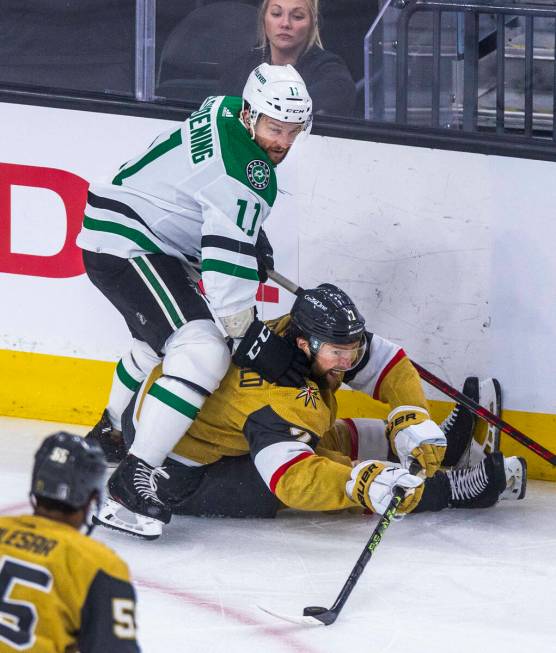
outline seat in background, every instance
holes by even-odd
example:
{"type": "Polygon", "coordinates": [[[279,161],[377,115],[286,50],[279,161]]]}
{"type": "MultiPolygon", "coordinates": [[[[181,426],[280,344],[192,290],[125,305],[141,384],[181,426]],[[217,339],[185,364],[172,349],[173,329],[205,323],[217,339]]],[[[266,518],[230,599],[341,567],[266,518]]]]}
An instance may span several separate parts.
{"type": "Polygon", "coordinates": [[[0,84],[35,86],[43,88],[120,94],[129,96],[133,94],[134,64],[134,44],[133,39],[135,3],[131,0],[50,0],[44,3],[33,0],[2,0],[0,4],[0,84]]]}
{"type": "Polygon", "coordinates": [[[217,2],[193,10],[177,24],[168,37],[161,52],[156,91],[157,95],[174,99],[187,100],[198,104],[208,96],[216,92],[222,65],[239,56],[254,46],[257,38],[256,28],[257,10],[254,6],[239,2],[217,2]]]}

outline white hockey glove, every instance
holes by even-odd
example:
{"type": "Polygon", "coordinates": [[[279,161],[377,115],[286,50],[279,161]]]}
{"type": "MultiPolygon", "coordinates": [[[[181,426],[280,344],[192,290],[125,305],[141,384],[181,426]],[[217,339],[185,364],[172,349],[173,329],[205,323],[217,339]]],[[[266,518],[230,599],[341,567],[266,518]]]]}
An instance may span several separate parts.
{"type": "Polygon", "coordinates": [[[388,415],[388,423],[386,431],[393,450],[399,458],[402,467],[409,468],[414,458],[425,472],[427,477],[432,477],[440,467],[446,451],[447,443],[446,437],[437,424],[430,419],[428,413],[424,408],[413,406],[399,406],[388,415]]]}
{"type": "Polygon", "coordinates": [[[424,483],[421,478],[411,475],[407,469],[390,466],[378,461],[363,461],[351,470],[351,478],[346,484],[346,492],[351,499],[374,512],[379,514],[383,514],[391,501],[393,496],[393,491],[396,486],[404,488],[407,493],[397,509],[398,513],[409,513],[419,504],[424,488],[424,483]]]}

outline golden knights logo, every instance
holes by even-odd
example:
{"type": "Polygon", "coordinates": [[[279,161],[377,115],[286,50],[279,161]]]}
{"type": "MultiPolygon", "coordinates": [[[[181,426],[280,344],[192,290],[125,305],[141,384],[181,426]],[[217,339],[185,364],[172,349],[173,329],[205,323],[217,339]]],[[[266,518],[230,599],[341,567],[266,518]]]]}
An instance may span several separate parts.
{"type": "Polygon", "coordinates": [[[264,190],[269,185],[270,177],[270,169],[267,163],[261,160],[253,160],[246,166],[246,174],[251,185],[258,190],[264,190]]]}
{"type": "Polygon", "coordinates": [[[308,386],[303,387],[299,393],[296,397],[296,399],[304,399],[304,405],[308,406],[310,402],[311,404],[316,410],[317,406],[317,401],[320,399],[318,387],[308,385],[308,386]]]}

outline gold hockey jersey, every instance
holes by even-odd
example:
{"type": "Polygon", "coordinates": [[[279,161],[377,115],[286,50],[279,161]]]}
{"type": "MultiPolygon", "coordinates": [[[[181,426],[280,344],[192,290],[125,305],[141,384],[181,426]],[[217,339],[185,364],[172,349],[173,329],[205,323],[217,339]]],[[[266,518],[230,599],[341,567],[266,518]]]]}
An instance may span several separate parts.
{"type": "Polygon", "coordinates": [[[136,639],[135,610],[135,592],[130,582],[127,565],[112,551],[104,545],[82,534],[70,526],[44,517],[30,516],[0,517],[0,652],[28,651],[32,653],[67,653],[78,650],[82,653],[135,653],[139,651],[136,639]]]}
{"type": "MultiPolygon", "coordinates": [[[[218,389],[208,398],[194,422],[172,452],[171,457],[188,465],[210,464],[225,456],[237,456],[250,453],[259,473],[269,488],[284,505],[295,509],[323,511],[359,507],[345,492],[345,486],[350,477],[351,469],[350,458],[331,448],[329,443],[338,441],[338,434],[334,433],[337,405],[334,388],[323,388],[310,378],[302,388],[284,387],[267,383],[256,373],[248,369],[241,369],[232,364],[218,389]]],[[[354,388],[365,392],[394,408],[400,405],[413,405],[428,408],[418,374],[401,348],[375,334],[367,334],[368,346],[366,354],[356,370],[344,375],[344,381],[354,388]]],[[[267,323],[277,334],[283,334],[289,322],[289,315],[267,323]]],[[[141,398],[161,371],[156,371],[143,387],[136,408],[136,418],[140,412],[141,398]]]]}

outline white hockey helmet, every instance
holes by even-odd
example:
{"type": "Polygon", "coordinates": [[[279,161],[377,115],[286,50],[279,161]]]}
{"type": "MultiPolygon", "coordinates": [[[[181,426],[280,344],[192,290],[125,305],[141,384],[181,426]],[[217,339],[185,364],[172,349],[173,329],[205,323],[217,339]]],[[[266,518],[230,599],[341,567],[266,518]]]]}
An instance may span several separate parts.
{"type": "Polygon", "coordinates": [[[308,132],[311,126],[312,118],[312,102],[303,79],[292,65],[271,65],[267,63],[262,63],[250,73],[243,91],[243,101],[249,105],[251,122],[254,127],[259,116],[263,114],[280,121],[295,124],[304,124],[304,131],[308,132]]]}

